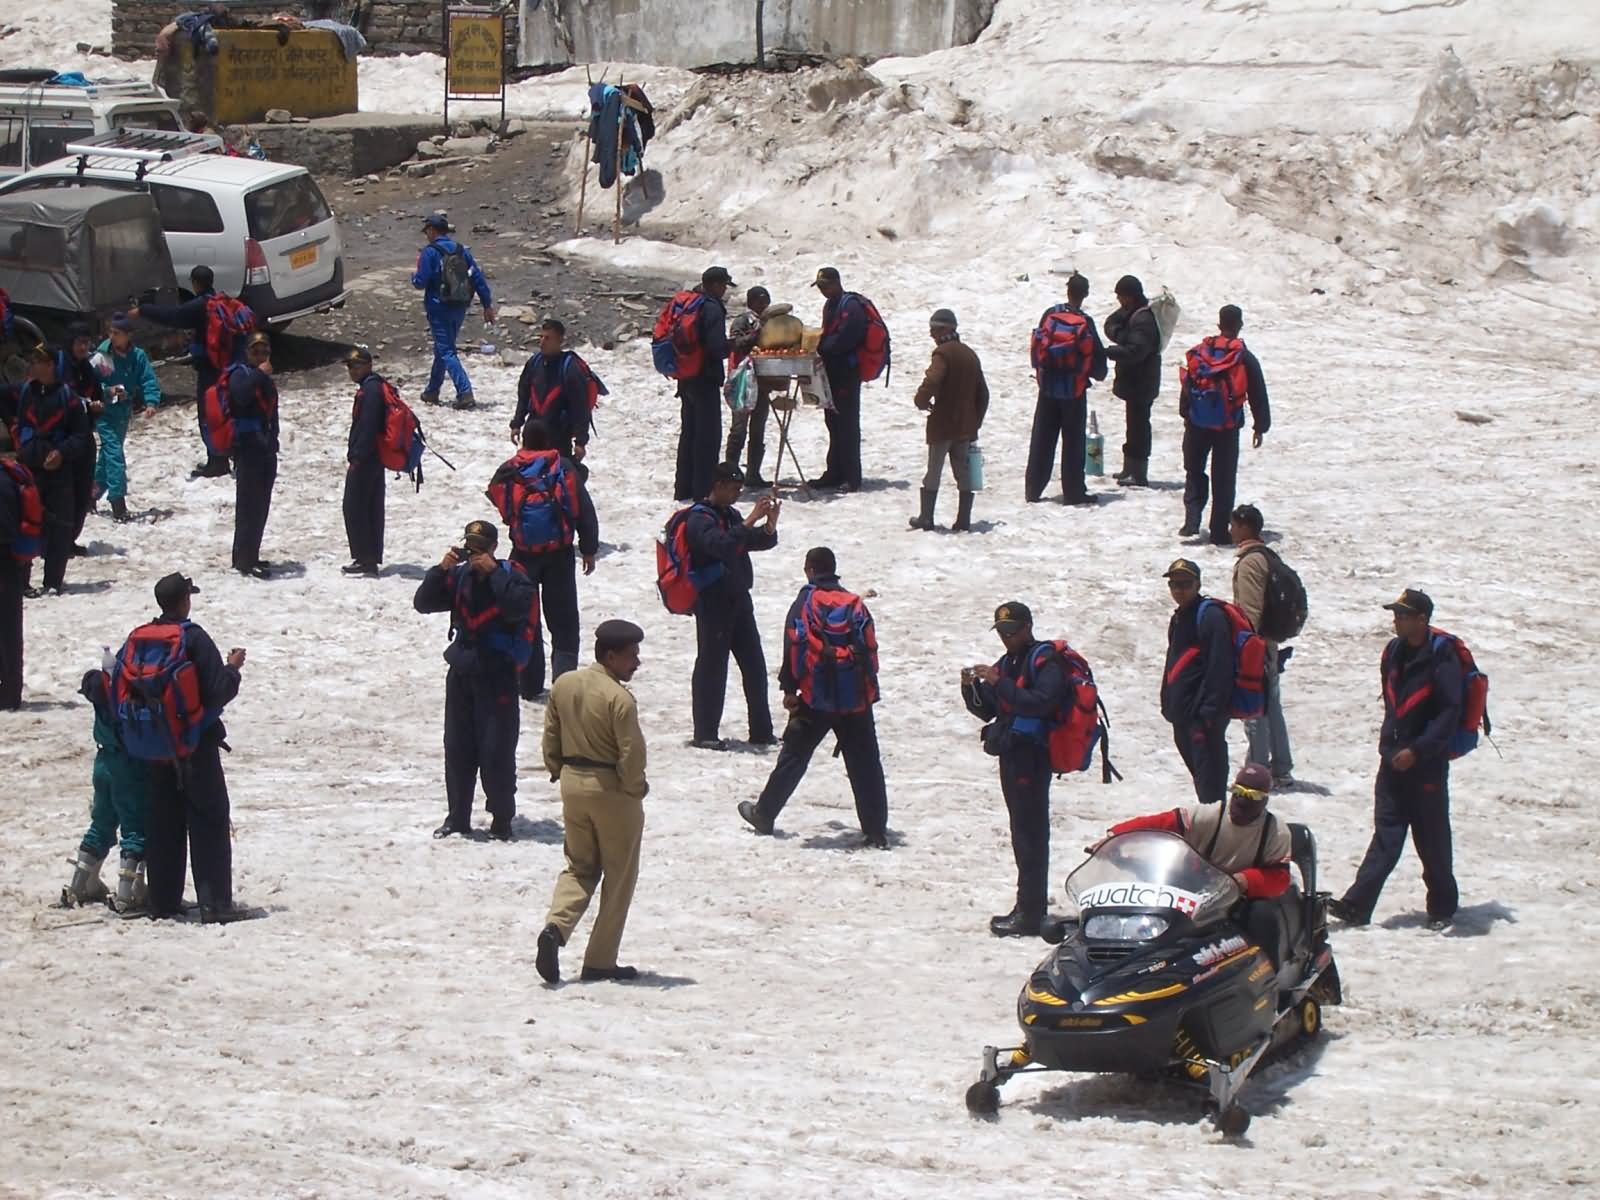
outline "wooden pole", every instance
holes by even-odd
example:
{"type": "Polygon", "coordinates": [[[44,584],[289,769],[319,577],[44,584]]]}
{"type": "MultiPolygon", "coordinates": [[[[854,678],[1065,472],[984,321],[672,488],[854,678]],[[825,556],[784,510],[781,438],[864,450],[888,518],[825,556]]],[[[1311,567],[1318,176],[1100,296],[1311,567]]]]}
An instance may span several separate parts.
{"type": "Polygon", "coordinates": [[[581,234],[582,221],[586,195],[587,179],[591,154],[592,140],[589,133],[586,131],[581,135],[585,143],[582,158],[582,180],[580,186],[580,198],[575,225],[575,235],[581,234]]]}
{"type": "MultiPolygon", "coordinates": [[[[623,188],[622,165],[625,121],[627,116],[627,97],[625,91],[621,96],[617,126],[615,172],[614,181],[615,191],[614,244],[620,244],[620,234],[622,207],[622,194],[623,188]]],[[[625,74],[619,77],[618,87],[621,89],[625,79],[625,74]]]]}

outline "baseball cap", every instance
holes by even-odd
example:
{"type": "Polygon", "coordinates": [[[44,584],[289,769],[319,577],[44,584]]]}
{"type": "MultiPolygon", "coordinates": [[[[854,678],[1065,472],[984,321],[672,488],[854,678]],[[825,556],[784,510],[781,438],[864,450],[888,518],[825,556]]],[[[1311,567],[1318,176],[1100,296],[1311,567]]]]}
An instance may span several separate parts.
{"type": "Polygon", "coordinates": [[[1167,579],[1192,578],[1197,584],[1201,578],[1201,572],[1199,566],[1191,560],[1180,558],[1173,561],[1162,575],[1167,579]]]}
{"type": "Polygon", "coordinates": [[[1009,601],[998,606],[995,611],[993,629],[1001,630],[1003,625],[1009,629],[1017,629],[1032,626],[1032,615],[1028,606],[1019,601],[1009,601]]]}
{"type": "Polygon", "coordinates": [[[632,622],[620,619],[608,619],[597,626],[595,634],[596,648],[599,652],[639,644],[644,638],[644,630],[632,622]]]}
{"type": "Polygon", "coordinates": [[[742,484],[747,480],[743,471],[734,462],[725,462],[718,465],[715,469],[713,475],[713,482],[734,482],[742,484]]]}
{"type": "Polygon", "coordinates": [[[369,364],[374,360],[371,352],[367,347],[358,345],[352,348],[345,357],[346,364],[369,364]]]}
{"type": "Polygon", "coordinates": [[[704,270],[701,277],[702,285],[721,282],[732,285],[734,281],[731,275],[725,267],[719,265],[715,265],[704,270]]]}
{"type": "Polygon", "coordinates": [[[1433,603],[1428,595],[1418,590],[1408,588],[1404,590],[1396,600],[1383,606],[1388,611],[1410,615],[1419,614],[1430,618],[1433,611],[1433,603]]]}
{"type": "Polygon", "coordinates": [[[451,227],[447,216],[441,212],[434,212],[425,217],[423,221],[423,228],[434,228],[446,233],[450,232],[451,227]]]}
{"type": "Polygon", "coordinates": [[[840,271],[832,267],[822,267],[816,274],[812,286],[818,286],[825,281],[835,283],[841,283],[840,271]]]}
{"type": "Polygon", "coordinates": [[[158,604],[165,608],[185,596],[199,594],[200,590],[191,579],[179,573],[174,572],[163,577],[154,585],[154,595],[158,604]]]}
{"type": "Polygon", "coordinates": [[[112,314],[111,323],[112,330],[120,332],[131,332],[133,323],[125,311],[119,311],[112,314]]]}
{"type": "Polygon", "coordinates": [[[270,337],[264,332],[259,331],[251,334],[247,342],[247,348],[263,344],[270,347],[270,337]]]}
{"type": "Polygon", "coordinates": [[[463,544],[466,549],[484,551],[493,549],[498,543],[498,533],[495,525],[483,520],[475,520],[468,523],[463,534],[463,544]]]}

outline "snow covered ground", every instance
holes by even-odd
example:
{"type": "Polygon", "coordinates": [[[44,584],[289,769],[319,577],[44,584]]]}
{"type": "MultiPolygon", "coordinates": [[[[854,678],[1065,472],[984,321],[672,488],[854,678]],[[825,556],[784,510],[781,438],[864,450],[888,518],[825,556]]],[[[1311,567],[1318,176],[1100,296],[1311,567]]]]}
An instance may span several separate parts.
{"type": "MultiPolygon", "coordinates": [[[[1594,354],[1597,99],[1592,61],[1556,66],[1556,53],[1594,46],[1598,17],[1579,6],[1362,3],[1271,0],[1227,11],[1127,0],[1086,19],[1005,0],[978,46],[872,68],[697,84],[650,158],[668,192],[634,241],[573,241],[562,253],[692,277],[714,260],[814,315],[808,280],[826,262],[878,301],[897,337],[892,384],[867,389],[864,493],[786,505],[779,549],[758,559],[756,603],[774,670],[778,627],[809,545],[833,545],[847,585],[876,592],[893,853],[848,853],[854,819],[840,764],[820,754],[771,842],[750,836],[732,807],[757,791],[773,758],[687,749],[692,624],[663,613],[653,595],[653,535],[668,512],[676,408],[641,342],[586,353],[611,386],[591,458],[606,554],[581,588],[585,630],[616,614],[647,627],[636,691],[652,753],[645,860],[623,956],[653,974],[638,986],[540,986],[531,957],[560,858],[559,807],[537,768],[538,711],[525,714],[520,841],[439,845],[443,620],[411,612],[414,582],[485,503],[517,365],[470,364],[487,414],[423,413],[434,441],[462,470],[434,470],[420,497],[391,488],[386,577],[348,584],[338,496],[346,389],[292,389],[266,556],[299,567],[266,585],[227,572],[231,489],[181,478],[194,440],[189,412],[161,414],[132,445],[135,503],[174,514],[148,527],[92,523],[66,599],[29,604],[28,710],[0,723],[8,789],[0,835],[1,1195],[214,1196],[840,1195],[1061,1195],[1433,1197],[1587,1194],[1600,1184],[1586,1144],[1596,1087],[1595,817],[1584,727],[1599,640],[1594,354]],[[991,608],[1015,596],[1089,656],[1104,684],[1122,785],[1075,778],[1055,786],[1055,877],[1111,819],[1187,801],[1189,785],[1154,706],[1169,602],[1159,572],[1182,551],[1225,593],[1229,555],[1181,548],[1175,362],[1224,302],[1240,303],[1273,392],[1275,427],[1261,451],[1244,451],[1240,483],[1309,585],[1313,614],[1284,685],[1299,777],[1320,787],[1274,805],[1317,830],[1327,886],[1347,885],[1368,835],[1385,602],[1406,585],[1425,588],[1492,677],[1496,740],[1454,771],[1460,921],[1447,936],[1424,933],[1415,858],[1402,860],[1371,928],[1335,935],[1347,998],[1320,1044],[1265,1072],[1245,1095],[1257,1118],[1241,1147],[1194,1123],[1191,1097],[1118,1079],[1029,1078],[1010,1084],[997,1122],[972,1122],[960,1104],[983,1044],[1012,1041],[1015,991],[1044,948],[988,938],[986,917],[1008,907],[1011,869],[999,788],[955,692],[958,666],[995,655],[991,608]],[[83,823],[92,751],[76,678],[150,609],[148,585],[179,567],[201,583],[196,619],[251,655],[230,722],[237,895],[275,910],[271,920],[218,929],[155,927],[47,912],[83,823]],[[1099,315],[1125,270],[1185,305],[1158,408],[1153,491],[1115,494],[1093,513],[1020,504],[1031,405],[1024,338],[1072,265],[1090,275],[1099,315]],[[972,537],[905,532],[924,453],[911,395],[925,358],[925,314],[948,304],[986,364],[995,399],[983,437],[990,481],[972,537]]],[[[820,421],[797,417],[800,461],[821,467],[820,421]]],[[[1102,388],[1092,395],[1114,458],[1121,414],[1102,388]]],[[[416,393],[425,362],[380,363],[416,393]]],[[[735,684],[722,732],[745,733],[735,684]]]]}

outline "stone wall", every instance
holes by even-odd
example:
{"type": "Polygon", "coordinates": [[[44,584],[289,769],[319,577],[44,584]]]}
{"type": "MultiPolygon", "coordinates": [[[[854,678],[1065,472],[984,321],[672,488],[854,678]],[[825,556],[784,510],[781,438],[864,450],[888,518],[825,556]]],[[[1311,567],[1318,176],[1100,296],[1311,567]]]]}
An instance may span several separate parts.
{"type": "MultiPolygon", "coordinates": [[[[442,6],[439,0],[367,0],[359,5],[360,14],[354,22],[369,42],[368,55],[390,55],[441,51],[443,42],[442,6]]],[[[112,51],[122,57],[145,58],[152,57],[157,34],[179,12],[201,7],[190,0],[113,0],[112,51]]],[[[316,17],[344,18],[355,6],[335,0],[308,0],[297,4],[290,0],[234,0],[229,8],[241,18],[265,22],[277,11],[298,11],[308,19],[316,17]]],[[[510,2],[507,13],[508,63],[516,61],[518,5],[510,2]]]]}

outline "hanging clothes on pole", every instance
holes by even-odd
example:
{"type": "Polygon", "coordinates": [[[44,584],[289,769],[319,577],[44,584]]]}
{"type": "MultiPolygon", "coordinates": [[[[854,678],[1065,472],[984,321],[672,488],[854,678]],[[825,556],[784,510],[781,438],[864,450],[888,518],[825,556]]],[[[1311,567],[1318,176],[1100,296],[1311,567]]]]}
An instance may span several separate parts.
{"type": "Polygon", "coordinates": [[[589,133],[592,152],[590,160],[598,165],[599,187],[608,189],[615,183],[619,165],[622,174],[631,176],[637,173],[642,162],[643,144],[633,104],[623,89],[609,84],[595,83],[588,88],[591,113],[589,133]],[[619,136],[621,140],[619,162],[619,136]]]}

